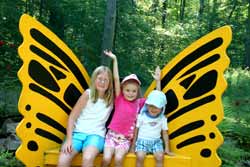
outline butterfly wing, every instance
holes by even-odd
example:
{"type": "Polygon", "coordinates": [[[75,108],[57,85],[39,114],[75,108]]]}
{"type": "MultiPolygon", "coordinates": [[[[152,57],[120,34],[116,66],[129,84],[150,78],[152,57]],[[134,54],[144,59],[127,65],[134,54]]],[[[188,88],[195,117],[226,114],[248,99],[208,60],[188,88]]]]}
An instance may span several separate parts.
{"type": "MultiPolygon", "coordinates": [[[[221,165],[221,161],[217,154],[216,150],[223,142],[223,137],[216,126],[220,123],[224,116],[222,102],[221,98],[223,93],[227,86],[227,84],[223,76],[224,71],[229,65],[230,61],[226,54],[226,50],[231,41],[232,35],[230,26],[224,26],[212,32],[193,43],[176,56],[173,60],[162,69],[161,84],[162,91],[166,94],[168,101],[165,112],[168,119],[170,146],[172,151],[178,154],[188,156],[192,158],[192,166],[197,167],[202,165],[204,167],[219,166],[221,165]]],[[[155,88],[155,82],[153,82],[145,93],[145,97],[152,90],[155,88]]]]}
{"type": "Polygon", "coordinates": [[[16,152],[16,156],[27,166],[43,166],[43,155],[44,151],[52,148],[57,147],[61,144],[66,133],[66,124],[68,115],[82,92],[88,88],[90,79],[85,69],[77,58],[73,53],[57,36],[44,26],[33,18],[25,14],[20,17],[19,28],[23,38],[23,42],[18,49],[19,55],[23,62],[22,66],[18,72],[18,76],[22,84],[22,89],[18,105],[19,112],[23,115],[23,118],[16,129],[16,132],[22,143],[16,152]]]}

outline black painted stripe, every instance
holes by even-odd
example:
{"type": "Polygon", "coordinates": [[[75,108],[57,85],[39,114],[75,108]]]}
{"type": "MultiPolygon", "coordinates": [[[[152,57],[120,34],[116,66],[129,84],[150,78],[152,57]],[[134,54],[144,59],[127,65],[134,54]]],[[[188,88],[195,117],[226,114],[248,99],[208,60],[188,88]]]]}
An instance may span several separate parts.
{"type": "Polygon", "coordinates": [[[39,84],[43,86],[52,91],[59,92],[60,90],[60,88],[57,82],[49,71],[39,62],[35,60],[31,60],[28,67],[28,72],[31,78],[39,84]]]}
{"type": "Polygon", "coordinates": [[[221,38],[218,38],[214,39],[209,42],[198,48],[194,51],[188,55],[186,56],[173,67],[164,77],[161,81],[161,88],[163,89],[173,78],[176,74],[184,68],[195,60],[199,58],[209,52],[217,48],[223,43],[223,39],[221,38]]]}
{"type": "Polygon", "coordinates": [[[80,84],[81,84],[83,89],[86,90],[88,87],[88,85],[84,77],[81,72],[78,68],[77,66],[67,54],[52,41],[43,34],[43,33],[36,29],[32,28],[30,31],[31,36],[38,42],[52,52],[63,61],[66,65],[71,71],[78,80],[80,84]]]}
{"type": "Polygon", "coordinates": [[[37,46],[31,45],[30,48],[30,50],[38,56],[39,56],[43,59],[57,66],[58,67],[59,67],[67,71],[68,71],[65,67],[50,55],[45,52],[39,48],[35,47],[37,46]]]}
{"type": "Polygon", "coordinates": [[[66,77],[66,75],[61,71],[52,66],[49,66],[50,71],[53,73],[57,80],[65,79],[66,77]]]}
{"type": "Polygon", "coordinates": [[[196,98],[208,93],[209,92],[215,88],[216,86],[218,76],[218,72],[216,70],[212,70],[210,71],[209,71],[204,74],[192,84],[190,88],[187,90],[183,96],[183,99],[187,100],[190,99],[196,99],[196,98]]]}
{"type": "Polygon", "coordinates": [[[178,144],[177,145],[177,149],[179,149],[192,144],[200,142],[207,140],[206,139],[204,135],[200,135],[193,137],[186,140],[178,144]]]}
{"type": "Polygon", "coordinates": [[[70,84],[65,91],[64,96],[64,98],[63,96],[64,100],[67,104],[73,108],[77,101],[81,95],[82,93],[77,88],[74,84],[70,84]]]}
{"type": "Polygon", "coordinates": [[[65,128],[58,122],[46,115],[42,113],[37,113],[36,116],[39,120],[54,128],[63,133],[66,134],[66,128],[65,128]]]}
{"type": "Polygon", "coordinates": [[[68,114],[70,113],[71,109],[66,106],[62,101],[50,93],[45,90],[39,86],[33,83],[31,83],[30,85],[29,83],[29,88],[35,92],[36,92],[45,97],[49,100],[53,101],[56,105],[60,107],[62,110],[68,114]]]}
{"type": "Polygon", "coordinates": [[[188,89],[192,83],[196,76],[197,75],[192,75],[188,77],[179,83],[179,84],[185,88],[186,89],[188,89]]]}
{"type": "Polygon", "coordinates": [[[218,54],[216,54],[203,61],[194,66],[190,69],[187,71],[182,75],[177,79],[179,79],[189,74],[202,68],[208,65],[213,63],[219,59],[220,57],[220,55],[218,54]]]}
{"type": "Polygon", "coordinates": [[[170,122],[184,114],[198,107],[208,103],[214,100],[215,100],[215,96],[214,95],[211,95],[207,96],[189,105],[184,107],[177,111],[175,113],[168,117],[168,122],[170,122]]]}
{"type": "Polygon", "coordinates": [[[168,102],[166,106],[164,114],[168,115],[172,112],[178,108],[179,104],[178,98],[177,97],[175,93],[172,89],[169,89],[165,94],[168,102]]]}
{"type": "Polygon", "coordinates": [[[37,133],[38,135],[48,139],[57,143],[60,144],[62,143],[62,140],[58,137],[50,132],[47,131],[43,129],[37,128],[35,130],[36,135],[37,133]]]}
{"type": "Polygon", "coordinates": [[[183,126],[175,131],[169,135],[170,140],[171,139],[175,139],[174,138],[182,135],[189,132],[199,128],[203,126],[204,125],[204,121],[202,120],[197,120],[199,121],[192,122],[183,126]]]}

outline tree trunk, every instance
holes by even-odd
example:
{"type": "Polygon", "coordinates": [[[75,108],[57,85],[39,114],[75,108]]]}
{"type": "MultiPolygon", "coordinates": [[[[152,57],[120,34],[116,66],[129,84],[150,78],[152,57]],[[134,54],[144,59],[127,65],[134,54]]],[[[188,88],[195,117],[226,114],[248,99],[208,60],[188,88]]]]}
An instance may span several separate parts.
{"type": "MultiPolygon", "coordinates": [[[[167,18],[166,20],[167,16],[167,10],[168,0],[163,0],[162,3],[162,28],[166,28],[167,24],[166,22],[167,18]]],[[[163,55],[161,53],[164,51],[165,43],[166,42],[162,41],[159,46],[160,46],[160,49],[159,56],[163,55]]]]}
{"type": "Polygon", "coordinates": [[[232,9],[228,17],[228,23],[229,23],[234,11],[235,11],[237,4],[238,3],[237,0],[234,0],[233,8],[232,9]]]}
{"type": "Polygon", "coordinates": [[[203,34],[202,33],[202,22],[203,18],[204,6],[204,0],[200,0],[200,4],[198,16],[198,22],[199,26],[198,24],[199,28],[199,35],[203,34]]]}
{"type": "Polygon", "coordinates": [[[185,0],[181,0],[180,3],[180,21],[182,22],[184,19],[185,7],[186,1],[185,0]]]}
{"type": "Polygon", "coordinates": [[[162,5],[162,28],[165,28],[166,26],[167,11],[167,2],[168,4],[167,0],[163,0],[162,5]]]}
{"type": "Polygon", "coordinates": [[[105,65],[109,66],[110,64],[110,59],[106,58],[107,57],[103,55],[103,51],[106,49],[111,50],[113,49],[114,39],[115,34],[116,16],[116,0],[107,0],[106,14],[105,19],[104,30],[103,34],[102,45],[101,56],[102,64],[105,65]]]}
{"type": "Polygon", "coordinates": [[[245,55],[245,63],[244,61],[245,66],[249,68],[250,66],[250,0],[248,0],[248,16],[246,22],[246,35],[245,50],[246,50],[245,55]]]}
{"type": "Polygon", "coordinates": [[[217,17],[217,13],[216,13],[218,6],[217,0],[213,0],[213,4],[212,11],[210,11],[211,15],[210,13],[209,24],[209,28],[208,26],[209,31],[212,31],[214,28],[214,24],[215,20],[217,17]]]}

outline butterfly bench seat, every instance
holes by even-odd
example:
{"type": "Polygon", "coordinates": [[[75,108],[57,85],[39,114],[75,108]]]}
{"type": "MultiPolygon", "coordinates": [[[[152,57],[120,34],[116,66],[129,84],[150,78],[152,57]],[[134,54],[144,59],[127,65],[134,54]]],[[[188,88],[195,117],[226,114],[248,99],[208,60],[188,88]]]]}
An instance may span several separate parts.
{"type": "MultiPolygon", "coordinates": [[[[164,166],[173,167],[191,167],[191,158],[189,157],[185,157],[180,155],[172,156],[165,155],[164,160],[164,166]]],[[[49,167],[56,166],[58,160],[59,154],[59,150],[57,147],[56,149],[52,149],[45,152],[44,155],[44,166],[49,167]]],[[[128,167],[135,166],[136,158],[135,154],[131,153],[128,153],[125,158],[124,161],[124,167],[128,167]]],[[[145,167],[151,167],[155,166],[155,163],[153,155],[147,155],[145,159],[144,166],[145,167]]],[[[81,166],[82,160],[82,154],[78,154],[73,160],[72,162],[72,166],[81,166]]],[[[101,166],[102,156],[102,154],[101,154],[99,155],[98,155],[95,161],[95,166],[101,166]]],[[[114,164],[112,161],[112,166],[114,166],[114,164]]]]}

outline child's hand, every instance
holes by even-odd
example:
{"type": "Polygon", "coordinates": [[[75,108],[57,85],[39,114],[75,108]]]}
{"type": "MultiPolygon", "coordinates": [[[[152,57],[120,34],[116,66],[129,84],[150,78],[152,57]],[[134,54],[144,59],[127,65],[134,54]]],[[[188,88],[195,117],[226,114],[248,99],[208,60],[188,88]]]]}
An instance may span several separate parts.
{"type": "Polygon", "coordinates": [[[65,153],[65,154],[73,152],[72,151],[72,144],[71,140],[66,140],[64,144],[62,145],[61,152],[65,153]]]}
{"type": "Polygon", "coordinates": [[[165,150],[165,153],[170,156],[175,156],[175,154],[173,152],[165,150]]]}
{"type": "Polygon", "coordinates": [[[161,76],[161,70],[159,66],[157,66],[155,70],[154,74],[152,74],[153,78],[157,81],[159,81],[161,76]]]}
{"type": "Polygon", "coordinates": [[[113,59],[117,58],[116,57],[116,55],[114,55],[111,51],[105,50],[104,49],[104,54],[108,56],[113,59]]]}

